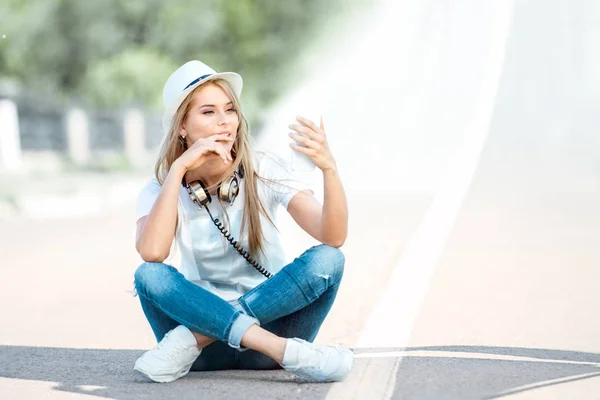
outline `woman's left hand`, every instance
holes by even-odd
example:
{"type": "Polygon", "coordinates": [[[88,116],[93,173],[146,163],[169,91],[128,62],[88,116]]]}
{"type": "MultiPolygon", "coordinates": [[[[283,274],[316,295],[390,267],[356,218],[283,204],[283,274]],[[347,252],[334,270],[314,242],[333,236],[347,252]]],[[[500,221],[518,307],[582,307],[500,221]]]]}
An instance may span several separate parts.
{"type": "Polygon", "coordinates": [[[289,125],[289,128],[295,131],[288,135],[297,142],[303,145],[301,146],[294,143],[290,143],[290,147],[296,151],[305,154],[314,162],[317,167],[323,171],[336,168],[336,164],[328,144],[324,129],[323,119],[321,118],[319,127],[309,120],[299,116],[296,118],[302,124],[295,124],[289,125]],[[300,135],[299,132],[307,136],[300,135]]]}

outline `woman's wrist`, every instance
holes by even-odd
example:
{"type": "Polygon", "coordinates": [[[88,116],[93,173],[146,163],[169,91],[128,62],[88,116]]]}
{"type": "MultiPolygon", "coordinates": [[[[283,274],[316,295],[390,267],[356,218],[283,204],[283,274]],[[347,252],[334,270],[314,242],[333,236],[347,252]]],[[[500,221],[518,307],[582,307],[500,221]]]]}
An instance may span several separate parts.
{"type": "Polygon", "coordinates": [[[181,178],[184,176],[187,171],[187,169],[177,160],[172,163],[169,173],[170,172],[171,173],[172,172],[181,178]]]}
{"type": "Polygon", "coordinates": [[[324,167],[322,171],[324,174],[328,174],[337,175],[338,173],[337,165],[334,163],[329,166],[325,168],[324,167]]]}

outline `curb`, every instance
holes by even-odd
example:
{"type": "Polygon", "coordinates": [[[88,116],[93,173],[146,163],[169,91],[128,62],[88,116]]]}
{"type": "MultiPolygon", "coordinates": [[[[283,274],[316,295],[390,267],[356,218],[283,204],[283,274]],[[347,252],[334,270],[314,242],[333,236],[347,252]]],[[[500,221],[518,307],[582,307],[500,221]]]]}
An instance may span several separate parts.
{"type": "Polygon", "coordinates": [[[133,205],[148,176],[122,177],[115,177],[112,181],[105,179],[111,176],[105,177],[78,177],[85,179],[85,184],[81,184],[61,190],[52,192],[52,188],[47,188],[41,185],[35,193],[30,187],[28,191],[23,190],[8,194],[0,199],[0,220],[20,218],[45,219],[78,218],[99,215],[104,212],[133,205]]]}

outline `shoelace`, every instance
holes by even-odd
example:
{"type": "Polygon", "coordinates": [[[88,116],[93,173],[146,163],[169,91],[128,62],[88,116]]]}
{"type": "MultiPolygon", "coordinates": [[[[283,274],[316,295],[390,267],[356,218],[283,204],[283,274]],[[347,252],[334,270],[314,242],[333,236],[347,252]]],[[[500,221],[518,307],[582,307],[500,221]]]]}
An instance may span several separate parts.
{"type": "Polygon", "coordinates": [[[171,348],[165,349],[165,344],[170,332],[165,335],[165,336],[157,345],[154,350],[157,355],[171,359],[173,361],[180,361],[180,355],[184,352],[188,352],[190,349],[184,346],[182,346],[181,342],[177,341],[174,346],[172,344],[171,348]]]}

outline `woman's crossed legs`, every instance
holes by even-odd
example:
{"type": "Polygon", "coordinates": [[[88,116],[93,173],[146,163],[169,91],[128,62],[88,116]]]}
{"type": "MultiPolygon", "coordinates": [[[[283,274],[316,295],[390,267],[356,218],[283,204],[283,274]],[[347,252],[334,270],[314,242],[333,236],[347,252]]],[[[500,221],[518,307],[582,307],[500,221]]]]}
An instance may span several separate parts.
{"type": "Polygon", "coordinates": [[[343,273],[344,257],[340,250],[326,245],[319,245],[309,249],[271,278],[239,298],[239,309],[210,292],[188,281],[173,267],[160,263],[143,263],[136,272],[135,280],[142,307],[158,341],[162,340],[165,334],[179,325],[183,325],[195,332],[198,344],[214,342],[205,346],[191,368],[196,371],[227,369],[279,369],[282,355],[278,349],[259,346],[260,342],[268,343],[271,338],[286,338],[297,337],[312,343],[317,334],[334,301],[343,273]],[[241,344],[257,350],[239,351],[241,344]]]}

